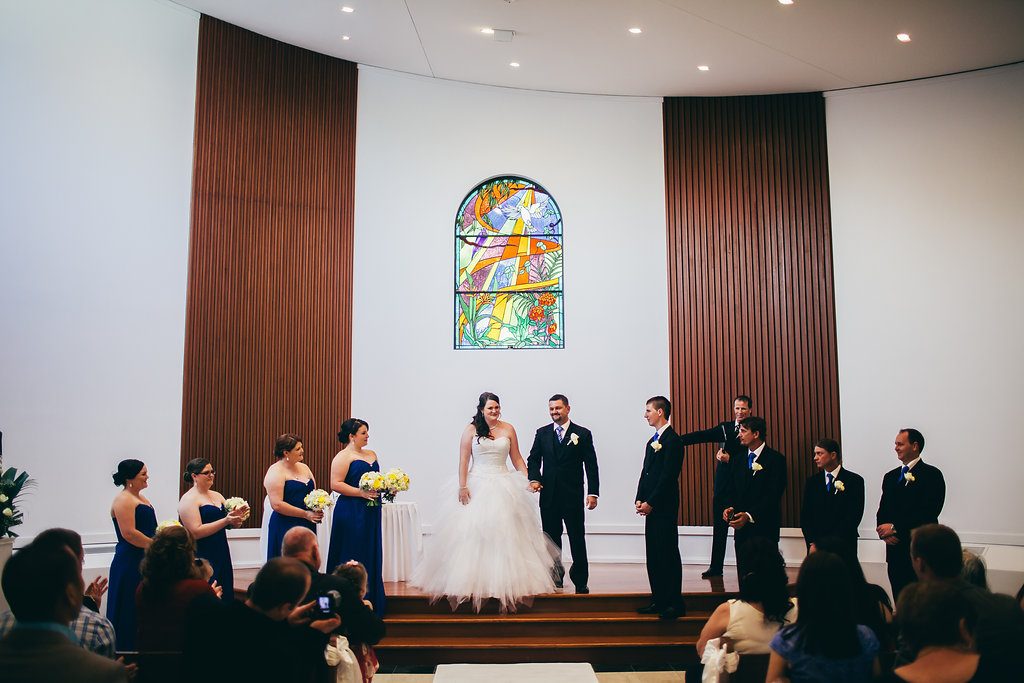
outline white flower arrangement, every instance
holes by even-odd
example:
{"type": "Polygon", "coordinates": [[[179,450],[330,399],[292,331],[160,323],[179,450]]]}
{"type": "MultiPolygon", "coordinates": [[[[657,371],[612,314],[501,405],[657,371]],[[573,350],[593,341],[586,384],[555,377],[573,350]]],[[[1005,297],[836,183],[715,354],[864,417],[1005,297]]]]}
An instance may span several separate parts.
{"type": "Polygon", "coordinates": [[[329,493],[321,489],[315,489],[306,495],[303,502],[307,509],[314,512],[322,512],[333,505],[333,501],[329,493]]]}
{"type": "Polygon", "coordinates": [[[841,492],[845,491],[845,486],[842,481],[836,480],[834,482],[835,493],[837,494],[841,492]]]}
{"type": "Polygon", "coordinates": [[[166,529],[174,527],[182,527],[181,523],[175,519],[169,519],[171,520],[166,520],[159,523],[156,529],[156,534],[166,529]]]}
{"type": "MultiPolygon", "coordinates": [[[[250,507],[247,501],[240,497],[226,498],[223,504],[225,510],[229,513],[240,508],[248,508],[250,507]]],[[[243,521],[247,520],[251,514],[247,510],[243,517],[243,521]]]]}
{"type": "MultiPolygon", "coordinates": [[[[384,502],[393,502],[398,493],[409,489],[410,478],[401,468],[393,468],[386,473],[371,471],[366,472],[360,477],[359,488],[365,491],[373,491],[380,494],[380,499],[384,502]]],[[[376,499],[367,500],[367,506],[371,507],[379,505],[380,501],[376,499]]]]}
{"type": "Polygon", "coordinates": [[[578,445],[579,439],[578,435],[576,433],[572,433],[570,436],[569,441],[573,446],[578,445]]]}
{"type": "Polygon", "coordinates": [[[651,446],[654,451],[657,452],[661,450],[662,446],[660,442],[660,441],[655,440],[657,441],[652,442],[651,446]]]}

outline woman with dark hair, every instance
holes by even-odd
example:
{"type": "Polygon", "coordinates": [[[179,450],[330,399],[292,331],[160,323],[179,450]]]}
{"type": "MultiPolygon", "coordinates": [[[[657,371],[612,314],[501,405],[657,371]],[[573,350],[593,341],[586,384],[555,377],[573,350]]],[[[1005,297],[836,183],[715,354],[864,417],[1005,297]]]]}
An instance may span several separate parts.
{"type": "Polygon", "coordinates": [[[214,598],[220,594],[220,588],[215,582],[212,587],[202,576],[200,566],[196,563],[194,539],[184,526],[168,526],[157,532],[146,551],[141,566],[142,581],[138,588],[136,599],[138,622],[137,648],[141,651],[181,651],[183,646],[185,614],[188,607],[199,595],[214,598]]]}
{"type": "Polygon", "coordinates": [[[500,419],[500,403],[496,395],[485,391],[480,397],[475,415],[462,434],[457,492],[451,490],[442,506],[435,541],[415,572],[413,582],[436,600],[445,595],[454,609],[460,603],[470,600],[478,612],[486,599],[496,598],[502,611],[513,611],[525,597],[554,591],[555,561],[560,551],[540,529],[536,502],[530,493],[526,464],[521,455],[515,428],[500,419]],[[515,469],[508,470],[509,460],[515,469]]]}
{"type": "Polygon", "coordinates": [[[136,638],[136,619],[135,598],[136,590],[141,579],[139,567],[146,549],[150,544],[157,527],[155,511],[151,503],[141,493],[148,485],[148,470],[143,462],[133,459],[127,459],[120,462],[116,471],[112,476],[114,484],[124,489],[116,496],[111,507],[111,516],[117,539],[114,555],[109,572],[107,617],[114,627],[116,636],[116,649],[120,651],[134,650],[136,638]]]}
{"type": "Polygon", "coordinates": [[[784,561],[776,544],[764,538],[754,538],[741,546],[739,551],[743,556],[744,574],[739,577],[739,598],[729,600],[718,607],[704,626],[697,645],[698,655],[702,655],[708,640],[724,637],[732,641],[732,650],[741,654],[769,654],[771,640],[782,626],[793,623],[797,616],[797,600],[789,598],[788,581],[784,561]]]}
{"type": "Polygon", "coordinates": [[[183,476],[184,482],[192,486],[180,499],[178,507],[179,519],[195,541],[196,555],[208,561],[213,569],[213,579],[223,588],[223,600],[233,600],[233,570],[226,529],[240,527],[248,513],[248,507],[234,509],[229,514],[224,507],[224,496],[212,489],[216,471],[206,458],[194,458],[187,463],[183,476]]]}
{"type": "Polygon", "coordinates": [[[316,488],[315,480],[309,467],[303,463],[304,451],[301,437],[294,434],[283,434],[276,439],[274,453],[278,461],[269,468],[264,480],[264,486],[273,511],[270,518],[267,533],[267,560],[281,556],[281,546],[285,532],[296,526],[303,526],[316,533],[316,526],[323,518],[323,512],[307,509],[304,498],[316,488]]]}
{"type": "Polygon", "coordinates": [[[349,418],[342,424],[337,436],[344,448],[333,457],[331,468],[331,489],[338,494],[334,508],[326,571],[331,572],[341,564],[354,560],[364,565],[369,576],[367,597],[377,615],[384,616],[386,609],[386,599],[382,577],[383,563],[382,555],[381,506],[369,504],[379,498],[377,493],[359,489],[360,478],[367,472],[380,472],[380,466],[376,453],[366,447],[369,439],[368,422],[355,418],[349,418]]]}
{"type": "Polygon", "coordinates": [[[868,583],[856,554],[851,554],[849,542],[834,536],[826,536],[818,539],[815,545],[817,550],[833,553],[840,557],[846,566],[853,584],[854,615],[856,622],[870,628],[878,640],[881,652],[891,652],[896,648],[895,636],[893,629],[893,607],[885,589],[875,584],[868,583]]]}
{"type": "Polygon", "coordinates": [[[767,681],[851,683],[868,682],[878,673],[878,640],[870,629],[857,623],[854,611],[853,593],[854,585],[844,561],[836,554],[820,551],[807,556],[800,570],[797,581],[797,595],[799,610],[796,623],[782,628],[772,640],[767,681]]]}

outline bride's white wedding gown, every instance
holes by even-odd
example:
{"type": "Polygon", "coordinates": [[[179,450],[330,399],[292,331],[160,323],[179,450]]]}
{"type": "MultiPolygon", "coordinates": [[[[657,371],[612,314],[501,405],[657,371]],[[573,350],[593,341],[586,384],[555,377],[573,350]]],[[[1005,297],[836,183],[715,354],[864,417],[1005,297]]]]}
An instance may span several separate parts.
{"type": "Polygon", "coordinates": [[[447,490],[435,527],[434,541],[414,573],[412,583],[436,599],[447,597],[452,606],[470,600],[477,612],[488,597],[500,600],[502,611],[514,611],[516,605],[526,597],[554,591],[554,566],[559,550],[541,530],[536,495],[529,492],[527,476],[507,466],[511,440],[507,437],[492,439],[474,437],[472,448],[472,466],[467,481],[471,501],[464,506],[458,502],[457,491],[447,490]]]}

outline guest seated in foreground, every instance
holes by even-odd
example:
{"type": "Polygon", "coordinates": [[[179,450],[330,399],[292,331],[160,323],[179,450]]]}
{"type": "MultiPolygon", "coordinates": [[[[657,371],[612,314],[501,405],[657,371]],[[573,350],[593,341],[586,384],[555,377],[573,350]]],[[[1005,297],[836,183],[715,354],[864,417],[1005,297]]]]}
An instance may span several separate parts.
{"type": "Polygon", "coordinates": [[[853,597],[854,585],[844,561],[833,553],[819,551],[808,556],[801,567],[797,582],[797,596],[800,608],[796,624],[783,627],[772,640],[767,681],[819,682],[842,683],[868,682],[880,671],[877,656],[879,649],[878,640],[870,629],[855,622],[853,597]]]}
{"type": "MultiPolygon", "coordinates": [[[[81,646],[85,649],[108,658],[115,658],[115,633],[112,624],[98,612],[106,585],[106,580],[101,577],[96,579],[86,588],[82,608],[69,626],[81,646]],[[85,605],[90,597],[93,605],[85,605]]],[[[78,559],[80,572],[84,559],[84,551],[79,533],[68,529],[54,528],[42,532],[36,536],[32,543],[33,547],[67,547],[78,559]]],[[[16,626],[16,619],[11,611],[7,611],[0,615],[0,639],[5,636],[16,626]]]]}
{"type": "MultiPolygon", "coordinates": [[[[368,609],[373,609],[372,603],[365,599],[368,592],[368,572],[360,562],[352,561],[338,566],[334,573],[335,576],[345,581],[356,590],[359,597],[368,609]]],[[[379,663],[372,643],[362,641],[358,638],[349,636],[349,645],[357,661],[363,682],[369,683],[379,669],[379,663]]]]}
{"type": "Polygon", "coordinates": [[[58,679],[64,683],[119,683],[128,681],[128,672],[123,665],[87,650],[80,646],[68,625],[81,614],[84,585],[78,560],[70,549],[60,544],[44,544],[38,547],[30,544],[13,555],[6,565],[2,577],[2,588],[10,604],[17,623],[13,630],[0,641],[0,678],[6,683],[33,683],[58,679]]]}
{"type": "Polygon", "coordinates": [[[782,626],[796,622],[797,612],[796,600],[789,597],[788,580],[783,559],[776,544],[765,538],[753,538],[739,549],[744,555],[744,574],[739,577],[739,598],[730,600],[718,607],[703,628],[697,646],[698,655],[702,655],[708,640],[721,637],[728,638],[732,644],[730,650],[743,654],[769,654],[771,640],[782,626]]]}
{"type": "Polygon", "coordinates": [[[226,603],[195,600],[187,615],[184,651],[187,660],[206,663],[204,680],[273,681],[278,683],[310,681],[316,671],[322,670],[323,654],[330,634],[341,625],[337,615],[321,620],[314,611],[316,603],[299,604],[310,587],[310,571],[296,559],[279,557],[268,561],[259,571],[245,601],[237,600],[226,603]]]}
{"type": "Polygon", "coordinates": [[[201,596],[215,597],[220,589],[214,584],[213,588],[202,576],[200,565],[196,565],[194,540],[183,526],[169,526],[158,531],[146,552],[141,564],[142,581],[139,587],[136,600],[138,633],[137,646],[140,651],[180,651],[183,647],[185,614],[191,602],[201,596]]]}
{"type": "Polygon", "coordinates": [[[853,582],[854,614],[856,623],[864,625],[872,630],[879,642],[881,652],[891,653],[896,646],[893,622],[893,606],[885,589],[878,585],[868,583],[856,554],[850,555],[850,545],[842,539],[834,537],[822,537],[816,544],[816,549],[836,554],[844,561],[853,582]]]}
{"type": "Polygon", "coordinates": [[[298,560],[309,569],[311,576],[310,587],[302,602],[310,602],[332,589],[340,594],[340,603],[337,612],[341,619],[340,633],[353,640],[374,645],[384,637],[385,631],[384,621],[374,612],[372,606],[368,607],[364,602],[357,586],[337,575],[322,574],[319,570],[322,556],[316,535],[307,529],[298,526],[285,533],[281,555],[298,560]]]}
{"type": "Polygon", "coordinates": [[[962,555],[963,567],[961,573],[961,579],[967,583],[972,585],[985,591],[989,591],[989,586],[987,580],[987,570],[986,565],[983,559],[969,550],[963,550],[962,555]]]}
{"type": "Polygon", "coordinates": [[[902,639],[918,654],[913,662],[897,668],[881,680],[885,681],[919,683],[965,683],[969,681],[978,683],[1013,680],[1019,673],[1019,666],[1007,666],[1007,659],[983,657],[973,650],[972,623],[975,615],[970,602],[954,583],[942,581],[928,581],[911,584],[903,590],[898,601],[898,620],[902,639]]]}

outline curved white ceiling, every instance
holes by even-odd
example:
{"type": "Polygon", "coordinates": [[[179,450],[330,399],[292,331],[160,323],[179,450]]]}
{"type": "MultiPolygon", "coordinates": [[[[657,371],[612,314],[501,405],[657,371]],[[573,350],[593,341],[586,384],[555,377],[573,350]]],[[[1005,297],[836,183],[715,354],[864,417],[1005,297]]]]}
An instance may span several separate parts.
{"type": "Polygon", "coordinates": [[[288,43],[359,63],[445,79],[527,89],[623,95],[706,96],[828,90],[918,78],[993,66],[1024,60],[1024,0],[795,0],[789,7],[772,0],[177,0],[178,4],[288,43]],[[512,42],[499,42],[479,31],[485,27],[515,31],[512,42]],[[911,43],[896,41],[899,32],[910,33],[911,43]],[[629,27],[641,27],[643,34],[630,35],[629,27]],[[350,14],[340,11],[343,4],[354,9],[350,14]]]}

